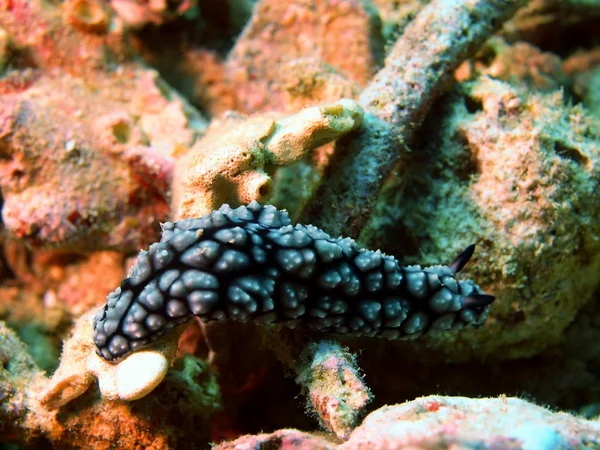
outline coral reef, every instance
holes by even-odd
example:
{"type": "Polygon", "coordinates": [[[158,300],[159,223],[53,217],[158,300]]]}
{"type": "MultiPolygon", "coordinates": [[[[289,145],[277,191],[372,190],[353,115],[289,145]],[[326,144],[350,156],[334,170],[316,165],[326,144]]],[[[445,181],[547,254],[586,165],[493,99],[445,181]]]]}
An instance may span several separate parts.
{"type": "MultiPolygon", "coordinates": [[[[311,89],[311,85],[318,82],[318,78],[303,77],[301,71],[291,70],[296,80],[293,84],[280,76],[281,69],[305,58],[318,58],[318,65],[331,67],[347,78],[363,85],[373,76],[382,58],[383,52],[382,38],[378,35],[377,16],[364,3],[353,1],[336,2],[299,0],[289,4],[272,0],[259,2],[255,8],[252,17],[228,57],[226,64],[226,75],[229,82],[236,86],[237,106],[244,112],[281,110],[285,108],[286,90],[311,89]],[[340,42],[346,42],[341,52],[340,42]]],[[[315,96],[310,101],[330,101],[334,99],[315,96]]]]}
{"type": "Polygon", "coordinates": [[[46,8],[42,2],[11,2],[0,9],[0,25],[8,53],[5,74],[0,83],[2,106],[0,113],[0,186],[3,198],[2,219],[8,233],[32,245],[84,251],[99,249],[135,250],[147,243],[151,233],[151,225],[168,216],[168,199],[173,155],[190,145],[207,127],[203,117],[158,77],[156,72],[137,63],[128,35],[107,6],[94,0],[72,0],[46,8]]]}
{"type": "Polygon", "coordinates": [[[438,265],[422,269],[418,266],[401,267],[394,258],[377,251],[360,250],[350,238],[333,239],[321,230],[309,225],[292,226],[288,214],[269,205],[263,207],[254,201],[247,206],[232,209],[226,204],[204,217],[164,223],[161,241],[140,253],[137,263],[120,286],[107,297],[107,303],[94,319],[94,338],[98,355],[108,361],[117,361],[151,344],[197,316],[204,322],[230,320],[303,328],[319,333],[376,337],[391,339],[414,338],[429,331],[441,332],[483,325],[494,297],[483,293],[473,281],[454,279],[473,254],[474,246],[469,247],[448,266],[438,265]]]}
{"type": "Polygon", "coordinates": [[[362,93],[359,104],[366,110],[365,123],[360,132],[345,146],[342,141],[339,145],[345,147],[335,153],[341,156],[332,163],[336,165],[335,175],[326,179],[301,216],[303,221],[316,224],[334,234],[345,233],[356,238],[370,215],[381,187],[398,160],[402,150],[406,149],[432,103],[442,92],[452,72],[467,57],[525,2],[482,1],[466,3],[459,0],[448,2],[434,2],[424,8],[404,32],[387,56],[385,67],[379,71],[362,93]]]}
{"type": "MultiPolygon", "coordinates": [[[[483,294],[471,280],[457,282],[452,276],[466,264],[472,253],[472,248],[466,250],[449,267],[435,266],[421,270],[419,266],[399,267],[394,259],[378,252],[359,251],[351,239],[333,239],[314,227],[291,226],[288,215],[270,206],[263,207],[254,202],[234,210],[226,205],[202,218],[164,224],[163,239],[141,255],[125,281],[108,298],[106,306],[95,315],[93,337],[97,354],[92,353],[90,316],[81,316],[63,350],[61,363],[40,402],[47,408],[56,409],[83,394],[96,377],[103,397],[107,399],[136,400],[148,394],[163,380],[174,357],[182,327],[194,314],[206,322],[228,318],[244,322],[250,320],[264,324],[274,323],[311,332],[377,336],[390,339],[415,337],[431,329],[436,332],[482,324],[487,316],[487,306],[494,298],[483,294]],[[254,259],[253,269],[249,267],[250,258],[254,259]],[[370,299],[381,295],[381,302],[370,299]]],[[[310,370],[298,365],[300,382],[307,387],[311,399],[323,421],[340,437],[347,437],[356,423],[356,415],[369,400],[369,393],[354,368],[353,358],[333,343],[323,343],[307,350],[310,370]]]]}
{"type": "Polygon", "coordinates": [[[586,0],[293,0],[184,0],[0,0],[0,443],[27,448],[340,448],[454,449],[459,448],[600,448],[599,256],[600,54],[600,3],[586,0]],[[474,330],[423,331],[485,321],[492,296],[488,322],[474,330]],[[454,277],[471,255],[478,249],[460,277],[477,280],[483,289],[454,277]],[[555,413],[534,403],[581,414],[555,413]],[[156,309],[147,321],[141,304],[156,309]],[[415,340],[371,338],[384,333],[390,338],[423,337],[415,340]]]}

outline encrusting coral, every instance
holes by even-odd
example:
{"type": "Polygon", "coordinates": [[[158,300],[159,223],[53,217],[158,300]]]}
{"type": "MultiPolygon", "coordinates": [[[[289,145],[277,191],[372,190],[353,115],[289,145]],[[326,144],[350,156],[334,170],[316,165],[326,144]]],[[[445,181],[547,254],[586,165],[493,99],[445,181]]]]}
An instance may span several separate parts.
{"type": "Polygon", "coordinates": [[[209,213],[224,203],[239,205],[267,199],[273,194],[272,177],[276,169],[293,163],[308,155],[316,147],[332,141],[358,128],[362,122],[363,111],[353,100],[343,99],[335,103],[310,107],[287,117],[268,117],[252,116],[247,118],[232,114],[226,116],[222,122],[211,125],[205,136],[184,156],[177,161],[173,187],[173,216],[177,218],[200,217],[209,213]]]}
{"type": "Polygon", "coordinates": [[[1,65],[6,66],[0,84],[0,186],[3,198],[2,221],[9,235],[34,247],[50,247],[83,252],[109,248],[127,252],[135,251],[149,242],[153,223],[166,219],[169,211],[169,192],[174,156],[190,147],[207,126],[204,118],[158,76],[157,72],[142,65],[136,58],[129,36],[116,16],[104,2],[93,0],[73,0],[49,5],[41,1],[22,1],[16,0],[0,6],[1,65]]]}
{"type": "Polygon", "coordinates": [[[32,245],[76,250],[118,249],[122,251],[133,251],[146,244],[152,233],[151,227],[141,226],[166,219],[169,210],[168,199],[174,154],[192,143],[204,128],[201,116],[189,108],[181,98],[162,84],[154,71],[123,65],[120,74],[99,73],[84,80],[70,76],[40,75],[23,91],[3,95],[0,117],[0,180],[4,201],[2,216],[7,233],[32,245]],[[68,119],[74,116],[79,118],[75,125],[68,119]],[[187,127],[196,126],[195,131],[187,127]]]}

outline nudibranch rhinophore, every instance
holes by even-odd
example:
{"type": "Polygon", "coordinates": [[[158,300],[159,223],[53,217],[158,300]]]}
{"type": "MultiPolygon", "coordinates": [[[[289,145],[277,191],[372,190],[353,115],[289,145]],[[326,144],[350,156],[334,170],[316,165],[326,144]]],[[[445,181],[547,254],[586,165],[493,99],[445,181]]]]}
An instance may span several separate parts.
{"type": "Polygon", "coordinates": [[[430,330],[458,329],[468,325],[478,326],[484,323],[494,297],[485,295],[472,280],[457,280],[455,276],[473,255],[474,245],[464,250],[450,266],[400,266],[396,259],[381,252],[359,249],[352,238],[334,238],[312,225],[292,225],[287,213],[272,206],[253,203],[233,209],[226,205],[204,217],[164,223],[161,240],[139,254],[138,261],[120,287],[108,295],[106,304],[95,316],[93,336],[99,356],[114,363],[136,351],[155,342],[157,338],[197,316],[204,321],[223,320],[252,321],[290,327],[301,327],[313,332],[345,335],[381,337],[391,339],[411,338],[430,330]]]}

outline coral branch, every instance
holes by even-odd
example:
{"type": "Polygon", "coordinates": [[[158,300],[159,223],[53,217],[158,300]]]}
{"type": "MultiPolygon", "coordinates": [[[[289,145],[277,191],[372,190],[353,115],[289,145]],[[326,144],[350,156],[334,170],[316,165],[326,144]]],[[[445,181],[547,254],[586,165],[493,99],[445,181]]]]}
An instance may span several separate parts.
{"type": "Polygon", "coordinates": [[[337,160],[332,163],[334,170],[305,209],[302,221],[318,225],[334,236],[343,233],[357,237],[368,218],[384,181],[400,158],[401,153],[410,142],[433,102],[451,82],[451,75],[461,62],[470,55],[520,7],[525,4],[524,0],[505,1],[491,0],[466,1],[462,0],[438,1],[429,4],[406,29],[389,54],[384,68],[380,70],[361,96],[360,103],[366,112],[363,126],[358,133],[338,143],[337,160]]]}
{"type": "Polygon", "coordinates": [[[355,357],[334,341],[323,341],[306,347],[303,360],[304,364],[297,368],[299,373],[297,380],[307,391],[311,405],[325,428],[335,433],[338,438],[345,440],[356,426],[364,408],[372,399],[371,392],[362,379],[356,364],[355,357]]]}
{"type": "Polygon", "coordinates": [[[354,100],[342,99],[334,103],[309,107],[296,114],[285,117],[256,116],[249,118],[230,114],[221,122],[215,121],[204,138],[193,147],[188,154],[177,162],[173,188],[173,215],[178,218],[202,217],[225,203],[236,206],[253,201],[263,201],[272,195],[272,175],[275,167],[287,166],[306,156],[315,148],[333,140],[359,127],[362,121],[363,111],[354,100]]]}

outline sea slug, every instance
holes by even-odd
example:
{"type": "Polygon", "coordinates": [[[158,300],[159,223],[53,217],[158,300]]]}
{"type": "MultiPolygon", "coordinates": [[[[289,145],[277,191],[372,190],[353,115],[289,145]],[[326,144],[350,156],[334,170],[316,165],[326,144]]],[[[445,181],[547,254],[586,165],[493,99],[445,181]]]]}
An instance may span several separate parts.
{"type": "Polygon", "coordinates": [[[99,355],[109,362],[116,362],[131,353],[153,343],[159,336],[197,316],[205,321],[218,320],[252,321],[306,329],[320,333],[374,336],[392,339],[413,337],[430,330],[458,329],[466,325],[481,325],[487,318],[488,306],[495,298],[485,294],[470,280],[456,280],[455,275],[472,256],[474,245],[463,251],[450,266],[434,266],[423,269],[419,266],[401,267],[395,258],[380,252],[359,249],[352,238],[333,238],[312,225],[292,225],[287,213],[272,206],[254,203],[234,209],[226,205],[204,217],[164,223],[161,240],[139,254],[138,261],[120,287],[108,295],[106,304],[95,317],[93,338],[99,355]]]}

